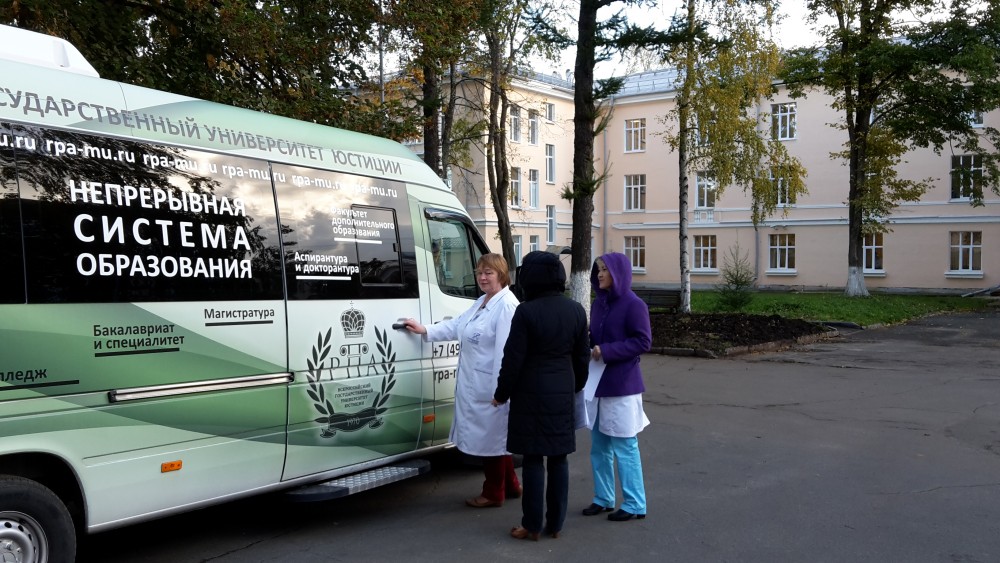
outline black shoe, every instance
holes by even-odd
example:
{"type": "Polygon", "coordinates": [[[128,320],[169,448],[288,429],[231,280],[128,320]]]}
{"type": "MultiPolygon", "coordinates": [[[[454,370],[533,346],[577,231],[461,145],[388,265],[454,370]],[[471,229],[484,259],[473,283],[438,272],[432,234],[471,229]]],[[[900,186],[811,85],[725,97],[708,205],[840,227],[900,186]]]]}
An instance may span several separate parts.
{"type": "Polygon", "coordinates": [[[633,514],[622,509],[620,509],[615,512],[608,515],[608,519],[612,521],[626,521],[632,519],[633,517],[637,519],[643,519],[647,516],[644,514],[633,514]]]}
{"type": "Polygon", "coordinates": [[[596,515],[602,512],[610,512],[613,508],[604,507],[596,503],[592,503],[591,505],[584,509],[583,508],[582,514],[586,516],[591,516],[596,515]]]}

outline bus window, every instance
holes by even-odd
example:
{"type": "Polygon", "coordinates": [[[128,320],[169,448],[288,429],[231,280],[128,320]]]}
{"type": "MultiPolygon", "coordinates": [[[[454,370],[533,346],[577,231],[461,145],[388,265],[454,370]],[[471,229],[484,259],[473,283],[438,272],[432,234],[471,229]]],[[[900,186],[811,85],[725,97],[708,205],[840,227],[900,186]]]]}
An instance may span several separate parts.
{"type": "Polygon", "coordinates": [[[0,122],[0,271],[4,272],[0,278],[0,303],[25,303],[25,286],[21,235],[19,195],[13,149],[14,144],[12,131],[8,125],[0,122]]]}
{"type": "Polygon", "coordinates": [[[476,299],[481,293],[478,288],[475,277],[475,264],[485,251],[475,242],[479,239],[470,231],[472,227],[464,221],[446,217],[430,217],[428,226],[432,242],[432,254],[437,249],[434,257],[439,286],[444,293],[461,297],[476,299]]]}

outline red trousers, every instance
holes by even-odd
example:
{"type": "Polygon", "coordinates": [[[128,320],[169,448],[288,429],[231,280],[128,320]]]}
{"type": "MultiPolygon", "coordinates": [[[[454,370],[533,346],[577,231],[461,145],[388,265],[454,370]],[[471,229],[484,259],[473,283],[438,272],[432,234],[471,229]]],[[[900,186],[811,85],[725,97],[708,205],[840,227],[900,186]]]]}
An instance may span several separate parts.
{"type": "Polygon", "coordinates": [[[508,496],[515,497],[520,492],[521,486],[514,468],[513,460],[511,455],[487,457],[482,458],[485,478],[482,491],[482,496],[490,500],[502,503],[508,496]]]}

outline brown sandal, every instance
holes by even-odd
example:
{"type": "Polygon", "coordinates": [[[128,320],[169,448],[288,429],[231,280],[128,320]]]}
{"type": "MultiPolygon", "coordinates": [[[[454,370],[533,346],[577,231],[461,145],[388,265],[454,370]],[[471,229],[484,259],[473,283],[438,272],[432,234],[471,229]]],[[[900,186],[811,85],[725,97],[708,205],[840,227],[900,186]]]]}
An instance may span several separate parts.
{"type": "Polygon", "coordinates": [[[501,501],[495,501],[482,496],[478,496],[480,497],[470,498],[465,501],[468,506],[476,508],[497,507],[501,507],[504,503],[501,501]]]}
{"type": "Polygon", "coordinates": [[[526,528],[519,526],[511,528],[510,534],[513,538],[520,539],[529,539],[536,542],[539,540],[540,532],[529,532],[526,528]]]}

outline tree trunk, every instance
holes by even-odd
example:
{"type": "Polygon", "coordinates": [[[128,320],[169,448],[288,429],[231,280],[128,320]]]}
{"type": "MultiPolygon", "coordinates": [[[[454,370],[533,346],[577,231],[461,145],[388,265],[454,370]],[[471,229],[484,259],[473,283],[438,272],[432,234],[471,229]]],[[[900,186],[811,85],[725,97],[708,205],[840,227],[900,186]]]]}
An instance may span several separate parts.
{"type": "Polygon", "coordinates": [[[451,187],[450,174],[451,162],[451,139],[454,120],[457,97],[457,91],[459,79],[456,74],[457,72],[456,63],[450,63],[448,87],[448,101],[443,113],[442,120],[440,138],[441,136],[441,172],[440,176],[450,188],[451,187]]]}
{"type": "Polygon", "coordinates": [[[589,276],[591,268],[592,217],[594,210],[593,196],[596,189],[594,174],[594,147],[596,112],[594,93],[594,74],[597,28],[597,12],[599,5],[598,0],[581,0],[578,24],[578,37],[574,73],[574,144],[572,185],[573,227],[571,242],[572,251],[570,272],[571,292],[589,313],[590,301],[590,291],[589,276]]]}
{"type": "MultiPolygon", "coordinates": [[[[681,302],[679,308],[680,313],[691,313],[691,295],[688,244],[688,210],[690,185],[689,176],[689,144],[691,132],[691,110],[690,103],[696,77],[696,46],[693,36],[686,42],[684,68],[685,77],[677,100],[679,124],[678,141],[678,166],[679,176],[678,180],[679,208],[678,234],[681,302]]],[[[693,34],[696,22],[695,2],[689,0],[687,17],[688,33],[693,34]]]]}
{"type": "Polygon", "coordinates": [[[424,148],[424,161],[439,177],[442,173],[440,154],[440,134],[438,117],[440,106],[440,91],[439,78],[435,69],[428,65],[424,65],[423,70],[424,78],[422,88],[424,121],[423,126],[424,148]]]}
{"type": "Polygon", "coordinates": [[[852,113],[848,112],[848,121],[852,124],[848,129],[850,147],[849,152],[849,172],[848,227],[849,238],[848,247],[848,277],[845,289],[845,295],[853,297],[865,297],[869,295],[865,283],[863,269],[864,265],[863,246],[864,237],[862,228],[864,215],[863,202],[863,186],[865,171],[865,155],[864,144],[868,129],[867,123],[860,120],[851,123],[852,113]]]}
{"type": "Polygon", "coordinates": [[[514,255],[512,236],[508,212],[509,176],[506,154],[506,126],[507,104],[506,93],[503,87],[503,70],[501,50],[503,43],[497,35],[490,33],[486,37],[490,59],[490,73],[488,89],[489,113],[488,136],[486,156],[486,167],[489,181],[490,197],[497,220],[502,252],[508,264],[509,269],[513,272],[516,262],[514,255]]]}

